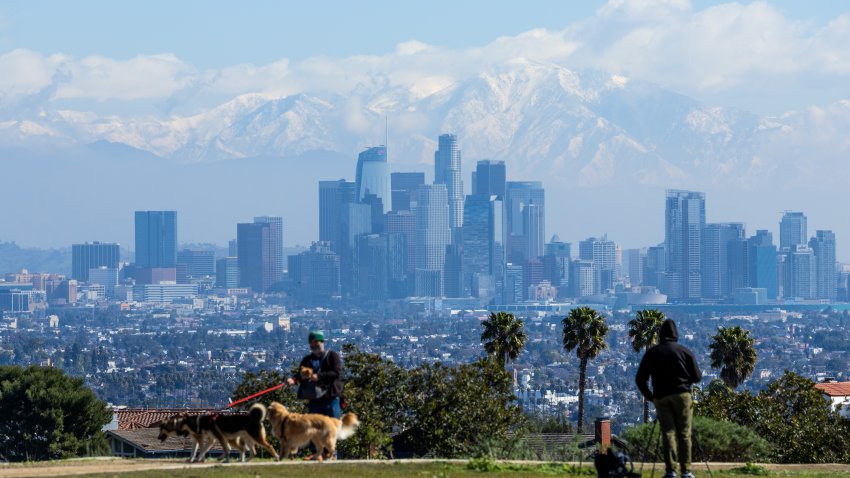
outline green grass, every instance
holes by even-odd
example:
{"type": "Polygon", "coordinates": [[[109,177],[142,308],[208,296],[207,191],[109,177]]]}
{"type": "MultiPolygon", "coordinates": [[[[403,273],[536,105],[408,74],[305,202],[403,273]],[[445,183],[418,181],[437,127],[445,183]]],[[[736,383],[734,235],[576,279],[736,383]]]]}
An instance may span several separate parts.
{"type": "MultiPolygon", "coordinates": [[[[394,477],[429,478],[519,478],[580,477],[597,476],[592,468],[586,465],[580,469],[574,466],[557,463],[545,464],[528,464],[500,463],[484,460],[473,460],[468,463],[387,463],[377,462],[373,464],[353,463],[318,464],[318,463],[274,465],[215,466],[210,468],[150,470],[117,474],[112,473],[82,476],[133,478],[165,478],[170,477],[197,478],[288,478],[305,477],[328,478],[387,478],[394,477]]],[[[850,478],[850,467],[845,471],[768,471],[760,466],[750,465],[721,471],[713,470],[715,478],[740,478],[744,476],[763,476],[795,478],[850,478]]],[[[704,467],[696,467],[694,472],[700,478],[709,476],[704,467]]],[[[651,477],[651,466],[643,469],[643,477],[651,477]]],[[[663,474],[663,468],[656,467],[654,476],[660,478],[663,474]]]]}

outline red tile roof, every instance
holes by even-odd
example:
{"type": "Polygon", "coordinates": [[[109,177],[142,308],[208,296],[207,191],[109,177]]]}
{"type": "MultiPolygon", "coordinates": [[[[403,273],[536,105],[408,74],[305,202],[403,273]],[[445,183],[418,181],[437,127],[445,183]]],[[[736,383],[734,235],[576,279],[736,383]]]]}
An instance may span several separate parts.
{"type": "Polygon", "coordinates": [[[131,408],[114,410],[118,420],[118,430],[135,430],[156,427],[161,421],[174,415],[184,413],[188,415],[196,415],[210,413],[220,413],[220,410],[204,409],[161,408],[157,409],[132,409],[131,408]]]}
{"type": "Polygon", "coordinates": [[[841,396],[850,396],[850,382],[824,382],[815,384],[815,387],[820,390],[825,394],[832,397],[841,396]]]}

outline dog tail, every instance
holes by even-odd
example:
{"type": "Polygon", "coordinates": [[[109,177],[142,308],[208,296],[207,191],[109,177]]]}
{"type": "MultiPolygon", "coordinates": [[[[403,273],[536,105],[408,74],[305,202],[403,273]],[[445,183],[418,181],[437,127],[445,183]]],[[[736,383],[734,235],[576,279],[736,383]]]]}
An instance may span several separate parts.
{"type": "Polygon", "coordinates": [[[265,419],[266,415],[266,408],[263,404],[258,402],[252,405],[249,409],[249,416],[253,419],[260,423],[265,419]]]}
{"type": "Polygon", "coordinates": [[[352,436],[356,431],[360,423],[357,417],[354,413],[346,413],[340,417],[341,423],[340,427],[338,431],[338,440],[344,440],[352,436]]]}

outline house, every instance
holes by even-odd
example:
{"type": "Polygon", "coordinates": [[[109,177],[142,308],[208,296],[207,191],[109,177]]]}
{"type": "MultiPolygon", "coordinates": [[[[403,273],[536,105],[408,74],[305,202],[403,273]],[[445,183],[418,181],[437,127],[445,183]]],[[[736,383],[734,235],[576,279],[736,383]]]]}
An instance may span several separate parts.
{"type": "MultiPolygon", "coordinates": [[[[104,428],[110,447],[113,456],[135,458],[187,458],[191,456],[196,442],[190,437],[169,436],[165,441],[159,441],[159,422],[176,414],[196,415],[210,413],[223,413],[217,410],[199,409],[141,409],[117,408],[113,411],[113,421],[104,428]]],[[[223,451],[217,441],[206,456],[221,456],[223,451]]]]}
{"type": "Polygon", "coordinates": [[[850,382],[825,381],[820,383],[815,384],[815,388],[821,391],[830,401],[833,409],[839,412],[844,418],[850,418],[850,382]]]}

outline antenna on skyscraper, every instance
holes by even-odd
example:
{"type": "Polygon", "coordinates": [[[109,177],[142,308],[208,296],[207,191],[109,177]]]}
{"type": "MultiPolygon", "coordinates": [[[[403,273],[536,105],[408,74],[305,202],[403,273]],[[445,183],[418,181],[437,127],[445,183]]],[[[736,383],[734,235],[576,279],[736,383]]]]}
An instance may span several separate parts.
{"type": "Polygon", "coordinates": [[[385,147],[388,148],[388,117],[389,116],[385,115],[385,147]]]}

